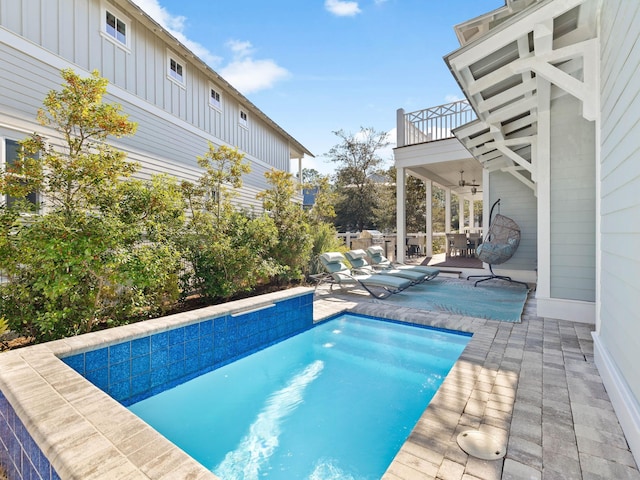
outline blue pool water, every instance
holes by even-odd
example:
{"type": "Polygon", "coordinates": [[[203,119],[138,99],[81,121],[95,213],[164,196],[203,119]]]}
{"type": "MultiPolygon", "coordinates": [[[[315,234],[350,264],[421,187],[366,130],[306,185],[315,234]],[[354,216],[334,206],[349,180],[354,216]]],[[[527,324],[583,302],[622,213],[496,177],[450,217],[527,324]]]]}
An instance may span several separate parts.
{"type": "Polygon", "coordinates": [[[381,477],[469,340],[467,335],[416,327],[353,315],[343,315],[263,350],[130,406],[133,412],[224,480],[256,479],[373,480],[381,477]]]}

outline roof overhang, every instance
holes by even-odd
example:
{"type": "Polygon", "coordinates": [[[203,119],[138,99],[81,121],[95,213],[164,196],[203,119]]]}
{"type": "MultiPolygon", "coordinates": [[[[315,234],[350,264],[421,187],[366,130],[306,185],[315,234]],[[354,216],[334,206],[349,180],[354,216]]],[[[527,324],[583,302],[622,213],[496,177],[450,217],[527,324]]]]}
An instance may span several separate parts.
{"type": "MultiPolygon", "coordinates": [[[[444,58],[478,116],[477,120],[454,130],[454,134],[475,158],[489,171],[502,170],[510,173],[536,192],[537,175],[536,164],[537,149],[541,139],[548,143],[548,132],[539,132],[539,116],[548,114],[551,102],[554,98],[570,94],[581,102],[583,118],[594,121],[599,113],[597,75],[599,52],[596,21],[599,0],[548,0],[528,1],[524,0],[518,4],[522,8],[514,12],[509,10],[509,4],[490,14],[499,20],[494,27],[480,34],[468,35],[469,43],[444,58]]],[[[479,17],[478,25],[490,25],[490,19],[479,17]]]]}
{"type": "Polygon", "coordinates": [[[457,139],[451,138],[393,149],[396,168],[404,168],[408,174],[419,179],[432,182],[444,189],[452,191],[457,195],[464,198],[478,198],[472,196],[479,195],[482,190],[483,181],[482,166],[469,153],[457,139]]]}

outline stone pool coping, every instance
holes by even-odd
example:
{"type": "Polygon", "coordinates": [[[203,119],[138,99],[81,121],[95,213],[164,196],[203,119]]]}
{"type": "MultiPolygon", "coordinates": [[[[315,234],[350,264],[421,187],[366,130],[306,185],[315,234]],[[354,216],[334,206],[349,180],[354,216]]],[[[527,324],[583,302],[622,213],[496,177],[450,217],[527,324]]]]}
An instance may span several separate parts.
{"type": "Polygon", "coordinates": [[[461,316],[447,313],[403,308],[373,299],[365,294],[334,292],[319,288],[314,299],[314,316],[320,317],[344,310],[386,318],[474,333],[472,338],[382,478],[382,480],[492,480],[599,479],[640,480],[640,474],[595,364],[592,331],[595,327],[589,324],[538,317],[534,290],[530,292],[520,323],[501,322],[461,316]],[[507,449],[506,456],[497,460],[482,460],[466,454],[457,444],[457,435],[466,430],[481,430],[503,442],[507,449]]]}
{"type": "Polygon", "coordinates": [[[14,350],[0,354],[0,388],[30,435],[62,479],[166,479],[187,478],[196,480],[217,479],[216,476],[104,392],[96,387],[64,363],[60,358],[128,341],[225,315],[233,315],[251,311],[278,301],[308,294],[313,290],[304,286],[128,325],[14,350]]]}
{"type": "Polygon", "coordinates": [[[504,461],[485,461],[472,458],[458,447],[455,438],[464,429],[485,431],[506,447],[508,442],[513,398],[511,389],[518,383],[518,372],[502,371],[499,375],[491,371],[496,365],[487,361],[494,341],[501,331],[509,331],[515,324],[397,306],[374,300],[367,295],[334,293],[318,290],[314,304],[314,316],[316,320],[346,311],[397,321],[474,334],[456,362],[383,476],[383,480],[413,480],[442,478],[478,480],[500,479],[504,461]],[[487,405],[490,409],[482,422],[483,410],[487,405]],[[497,391],[491,394],[495,385],[497,391]]]}
{"type": "MultiPolygon", "coordinates": [[[[474,334],[467,345],[384,474],[382,480],[410,480],[444,478],[478,480],[500,480],[503,467],[503,460],[489,461],[472,458],[460,449],[455,440],[458,434],[465,430],[480,430],[489,434],[505,447],[509,440],[509,429],[518,376],[518,372],[502,369],[499,373],[491,359],[495,339],[513,328],[514,324],[440,312],[421,310],[378,302],[365,295],[318,292],[314,304],[314,316],[329,316],[333,312],[345,311],[384,318],[396,321],[474,334]]],[[[532,310],[525,308],[525,317],[532,310]]]]}

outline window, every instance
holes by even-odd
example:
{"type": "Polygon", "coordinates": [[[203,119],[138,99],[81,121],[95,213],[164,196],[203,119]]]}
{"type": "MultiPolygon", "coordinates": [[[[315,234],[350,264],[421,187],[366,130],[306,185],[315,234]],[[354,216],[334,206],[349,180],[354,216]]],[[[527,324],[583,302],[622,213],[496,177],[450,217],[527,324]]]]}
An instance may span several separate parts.
{"type": "MultiPolygon", "coordinates": [[[[5,165],[8,167],[15,164],[19,157],[20,145],[17,141],[6,139],[4,142],[5,161],[5,165]]],[[[32,191],[24,198],[29,202],[35,205],[38,203],[38,195],[36,191],[32,191]]],[[[6,195],[5,200],[7,206],[10,206],[14,205],[18,198],[6,195]]]]}
{"type": "Polygon", "coordinates": [[[209,99],[210,106],[220,109],[221,107],[220,93],[215,89],[214,88],[210,88],[210,92],[209,99]]]}
{"type": "Polygon", "coordinates": [[[168,77],[182,86],[184,86],[185,82],[185,69],[183,63],[170,54],[169,53],[168,60],[168,77]]]}
{"type": "Polygon", "coordinates": [[[126,45],[126,28],[126,24],[110,12],[108,10],[106,13],[106,30],[107,34],[111,36],[121,43],[126,45]]]}
{"type": "Polygon", "coordinates": [[[130,42],[129,36],[129,27],[130,23],[129,19],[111,7],[107,8],[103,7],[101,10],[102,14],[102,28],[101,32],[104,38],[112,42],[119,47],[123,47],[128,50],[130,42]]]}
{"type": "Polygon", "coordinates": [[[247,114],[244,110],[240,110],[239,123],[240,125],[244,127],[248,127],[248,118],[247,114]]]}

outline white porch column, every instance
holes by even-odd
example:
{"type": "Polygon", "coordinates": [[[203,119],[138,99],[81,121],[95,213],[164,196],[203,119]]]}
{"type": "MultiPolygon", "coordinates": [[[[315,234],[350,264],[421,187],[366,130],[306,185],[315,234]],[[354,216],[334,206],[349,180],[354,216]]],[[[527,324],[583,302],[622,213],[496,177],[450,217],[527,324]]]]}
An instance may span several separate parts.
{"type": "Polygon", "coordinates": [[[475,229],[475,220],[474,203],[473,196],[471,196],[469,202],[469,229],[470,233],[473,233],[475,229]]]}
{"type": "MultiPolygon", "coordinates": [[[[450,233],[451,231],[451,191],[449,188],[445,188],[445,234],[450,233]]],[[[449,251],[449,242],[445,239],[445,251],[448,257],[449,251]]]]}
{"type": "Polygon", "coordinates": [[[537,168],[537,194],[538,222],[537,241],[538,245],[537,258],[537,275],[536,298],[547,299],[551,297],[551,256],[550,252],[551,234],[551,222],[550,218],[551,204],[550,174],[551,168],[550,163],[551,145],[550,147],[551,118],[550,109],[551,87],[550,83],[539,77],[537,84],[539,101],[538,114],[538,127],[537,142],[532,143],[532,158],[536,158],[537,168]]]}
{"type": "Polygon", "coordinates": [[[432,210],[433,194],[432,181],[428,180],[430,181],[425,181],[426,201],[425,234],[426,232],[425,243],[425,256],[433,256],[433,214],[432,210]]]}
{"type": "Polygon", "coordinates": [[[400,147],[405,146],[405,110],[401,108],[397,110],[397,117],[396,140],[396,147],[400,147]]]}
{"type": "Polygon", "coordinates": [[[451,189],[445,189],[445,233],[450,233],[451,231],[451,189]]]}
{"type": "Polygon", "coordinates": [[[482,232],[483,239],[488,231],[490,218],[489,220],[490,206],[491,206],[490,197],[490,175],[488,169],[483,169],[483,187],[482,200],[483,210],[482,221],[479,226],[482,228],[482,232]]]}
{"type": "Polygon", "coordinates": [[[458,197],[459,207],[458,212],[459,210],[459,224],[458,233],[463,233],[464,231],[465,210],[464,209],[464,199],[460,194],[458,197]]]}
{"type": "Polygon", "coordinates": [[[396,243],[396,261],[403,263],[405,260],[405,249],[406,227],[406,212],[405,189],[405,171],[404,167],[397,167],[396,174],[396,190],[397,204],[396,208],[397,212],[396,243]]]}
{"type": "Polygon", "coordinates": [[[299,157],[298,160],[298,171],[297,173],[299,185],[299,189],[302,194],[303,187],[302,170],[302,157],[299,157]]]}

